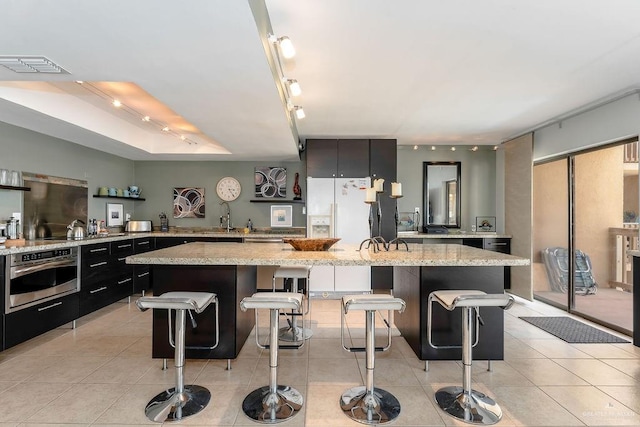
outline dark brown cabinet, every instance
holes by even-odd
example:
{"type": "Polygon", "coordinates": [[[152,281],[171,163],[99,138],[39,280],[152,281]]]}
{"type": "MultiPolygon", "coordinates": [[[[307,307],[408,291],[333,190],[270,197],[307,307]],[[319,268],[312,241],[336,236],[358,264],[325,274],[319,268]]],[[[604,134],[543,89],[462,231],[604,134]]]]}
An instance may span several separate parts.
{"type": "MultiPolygon", "coordinates": [[[[480,248],[491,251],[509,254],[511,253],[510,247],[511,239],[509,238],[490,238],[486,237],[484,238],[477,238],[463,239],[462,244],[469,246],[480,248]]],[[[511,282],[510,267],[504,267],[504,289],[511,289],[511,282]]]]}
{"type": "MultiPolygon", "coordinates": [[[[150,265],[133,265],[133,293],[143,293],[150,289],[151,284],[150,275],[150,265]]],[[[138,238],[134,239],[134,253],[137,254],[147,252],[155,249],[155,237],[146,237],[144,238],[138,238]]]]}
{"type": "Polygon", "coordinates": [[[315,178],[347,178],[364,177],[369,176],[369,139],[310,139],[306,141],[306,154],[307,176],[315,178]]]}

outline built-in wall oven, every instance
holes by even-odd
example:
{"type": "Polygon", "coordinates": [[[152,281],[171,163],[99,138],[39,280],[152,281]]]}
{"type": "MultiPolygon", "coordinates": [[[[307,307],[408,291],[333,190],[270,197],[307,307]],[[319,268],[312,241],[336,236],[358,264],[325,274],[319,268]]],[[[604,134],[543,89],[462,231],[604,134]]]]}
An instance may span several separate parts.
{"type": "Polygon", "coordinates": [[[78,261],[77,248],[73,247],[15,254],[8,256],[5,274],[5,313],[9,313],[41,303],[54,300],[59,297],[79,291],[80,285],[78,278],[78,261]]]}

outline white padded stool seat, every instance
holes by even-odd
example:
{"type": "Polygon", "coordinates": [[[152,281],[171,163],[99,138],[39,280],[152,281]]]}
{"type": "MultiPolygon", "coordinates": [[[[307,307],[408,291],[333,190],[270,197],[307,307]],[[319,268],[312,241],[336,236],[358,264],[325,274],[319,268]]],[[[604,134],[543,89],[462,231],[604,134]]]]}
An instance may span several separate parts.
{"type": "Polygon", "coordinates": [[[210,303],[216,299],[216,294],[212,293],[203,292],[173,291],[157,296],[147,296],[139,298],[135,303],[139,308],[144,310],[149,309],[170,309],[177,310],[182,309],[189,310],[193,310],[197,313],[200,313],[206,309],[210,303]]]}
{"type": "Polygon", "coordinates": [[[432,292],[433,299],[437,301],[448,310],[451,311],[458,307],[483,307],[492,306],[508,308],[513,302],[513,298],[506,294],[486,294],[485,292],[477,290],[441,290],[432,292]]]}
{"type": "Polygon", "coordinates": [[[299,310],[302,305],[302,294],[298,293],[284,292],[258,292],[249,297],[245,297],[240,304],[242,310],[245,311],[249,309],[282,309],[299,310]]]}
{"type": "Polygon", "coordinates": [[[361,295],[348,295],[343,297],[343,303],[345,314],[350,310],[361,310],[365,311],[370,310],[385,310],[404,311],[406,305],[404,300],[389,295],[381,294],[365,294],[361,295]]]}
{"type": "Polygon", "coordinates": [[[311,268],[311,266],[279,266],[273,274],[273,278],[304,278],[302,279],[308,278],[311,268]]]}

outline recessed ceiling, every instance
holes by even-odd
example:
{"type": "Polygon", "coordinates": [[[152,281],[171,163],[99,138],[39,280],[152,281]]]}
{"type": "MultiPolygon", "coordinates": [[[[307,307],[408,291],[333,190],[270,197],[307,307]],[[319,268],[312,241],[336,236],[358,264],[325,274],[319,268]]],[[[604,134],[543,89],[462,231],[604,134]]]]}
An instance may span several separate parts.
{"type": "MultiPolygon", "coordinates": [[[[65,75],[18,74],[0,66],[0,120],[136,160],[297,160],[299,138],[329,137],[395,138],[403,145],[450,144],[493,145],[571,111],[640,87],[640,32],[636,17],[640,15],[640,2],[633,0],[607,2],[600,0],[529,1],[493,0],[399,0],[329,0],[301,2],[297,0],[192,0],[187,3],[168,0],[96,0],[61,0],[54,2],[25,0],[4,2],[0,55],[45,56],[69,72],[65,75]],[[200,132],[202,144],[177,144],[170,150],[162,147],[169,136],[149,131],[112,108],[73,94],[73,81],[106,82],[137,88],[194,134],[200,132]],[[292,39],[297,55],[282,62],[284,75],[300,82],[302,93],[295,103],[304,107],[306,117],[292,124],[266,43],[267,32],[292,39]],[[37,83],[37,90],[27,90],[27,83],[37,83]]],[[[147,108],[137,103],[136,111],[147,108]]]]}

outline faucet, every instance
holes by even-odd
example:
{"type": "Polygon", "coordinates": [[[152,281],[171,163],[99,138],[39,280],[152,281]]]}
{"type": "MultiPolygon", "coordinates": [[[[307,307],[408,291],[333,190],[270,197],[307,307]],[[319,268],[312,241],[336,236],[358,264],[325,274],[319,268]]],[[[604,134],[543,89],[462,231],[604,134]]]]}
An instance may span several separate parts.
{"type": "Polygon", "coordinates": [[[221,204],[219,205],[226,205],[226,214],[220,216],[220,228],[222,228],[223,222],[224,221],[226,221],[226,231],[229,232],[231,231],[232,227],[230,207],[228,203],[229,202],[224,201],[219,203],[221,204]]]}

